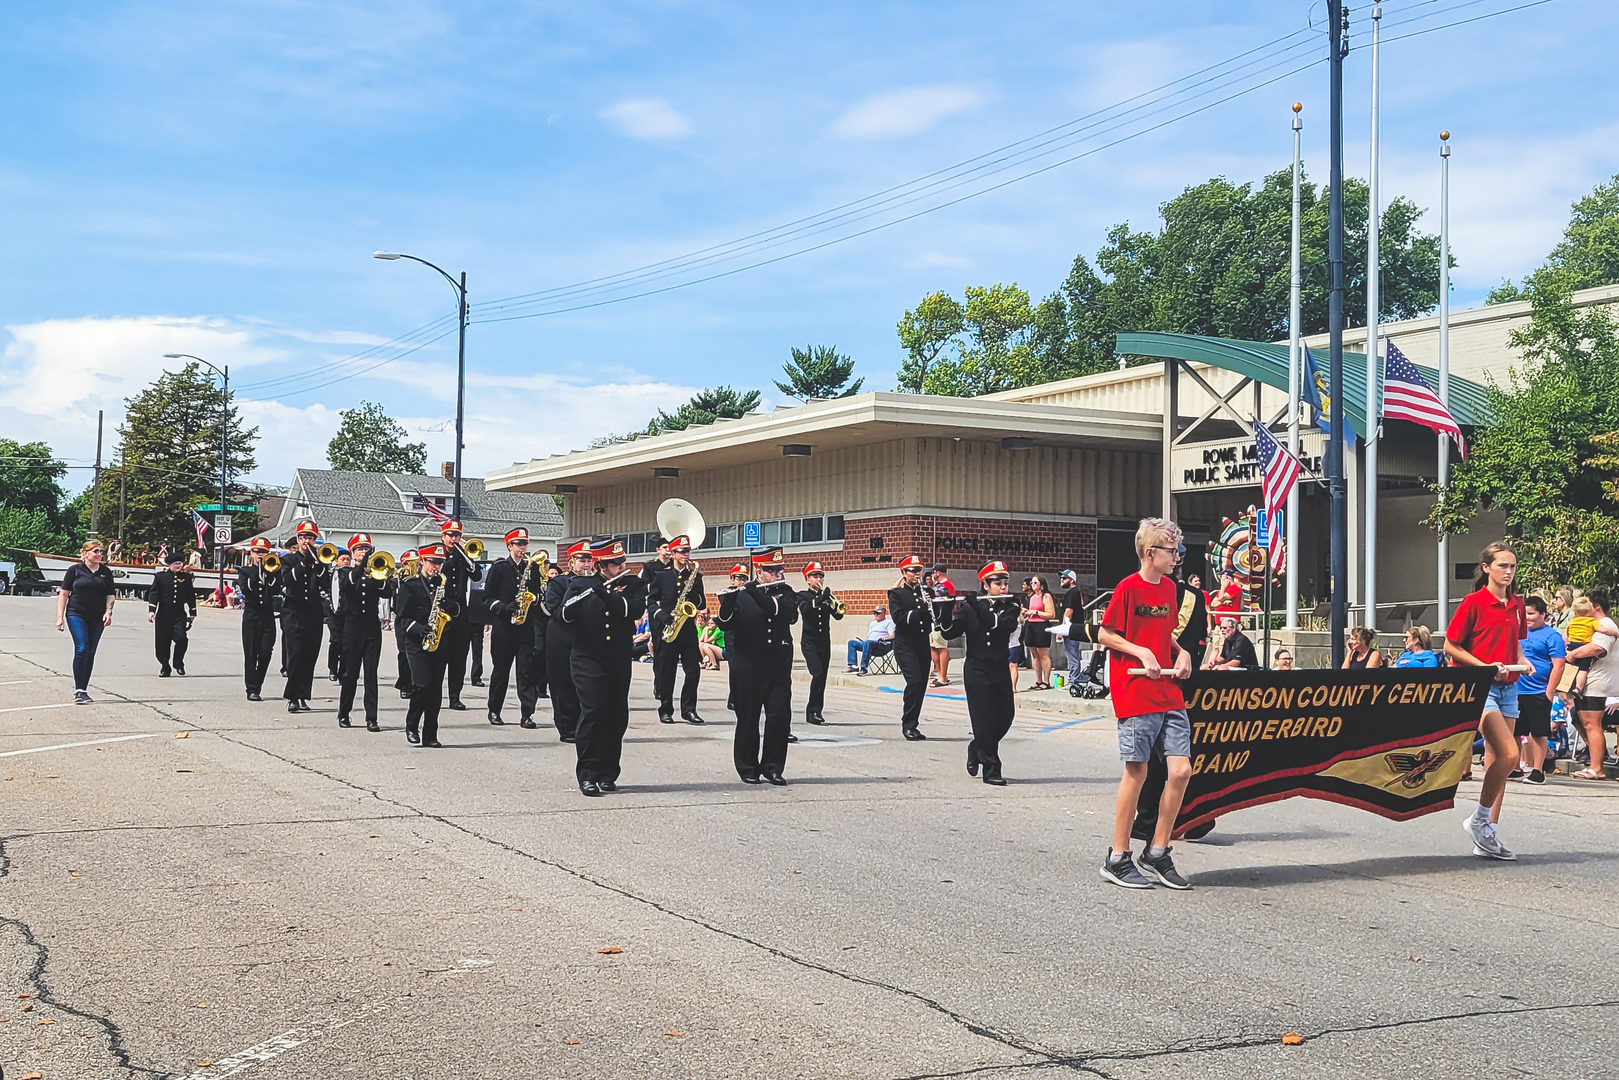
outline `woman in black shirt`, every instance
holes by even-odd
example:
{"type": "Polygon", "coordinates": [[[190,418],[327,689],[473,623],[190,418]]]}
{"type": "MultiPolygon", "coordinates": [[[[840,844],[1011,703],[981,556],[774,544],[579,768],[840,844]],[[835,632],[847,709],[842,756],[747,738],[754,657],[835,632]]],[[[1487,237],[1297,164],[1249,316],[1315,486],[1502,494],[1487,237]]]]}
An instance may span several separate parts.
{"type": "Polygon", "coordinates": [[[111,624],[115,583],[112,571],[102,565],[105,549],[99,541],[91,540],[83,545],[80,564],[67,568],[59,591],[57,629],[71,632],[74,643],[73,669],[75,685],[75,704],[85,704],[91,701],[87,692],[96,652],[103,630],[111,624]]]}

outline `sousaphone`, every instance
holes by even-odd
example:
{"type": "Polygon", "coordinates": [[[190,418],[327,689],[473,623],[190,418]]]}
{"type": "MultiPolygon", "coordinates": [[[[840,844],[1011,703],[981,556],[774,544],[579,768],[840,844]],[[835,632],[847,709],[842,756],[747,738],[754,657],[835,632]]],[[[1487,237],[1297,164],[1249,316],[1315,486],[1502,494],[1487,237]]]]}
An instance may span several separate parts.
{"type": "Polygon", "coordinates": [[[682,535],[690,536],[694,550],[702,545],[705,537],[706,525],[701,513],[691,503],[679,498],[670,498],[661,503],[656,513],[656,523],[662,537],[669,539],[682,535]]]}

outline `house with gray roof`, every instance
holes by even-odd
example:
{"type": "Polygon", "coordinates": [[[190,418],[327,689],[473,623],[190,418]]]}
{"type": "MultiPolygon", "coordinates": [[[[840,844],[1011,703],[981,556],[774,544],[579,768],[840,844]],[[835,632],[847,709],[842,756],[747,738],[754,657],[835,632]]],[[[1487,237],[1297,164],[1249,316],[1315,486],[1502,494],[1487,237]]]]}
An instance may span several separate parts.
{"type": "MultiPolygon", "coordinates": [[[[378,549],[395,554],[438,541],[441,531],[426,508],[429,502],[447,514],[453,512],[454,481],[441,476],[314,469],[297,469],[275,523],[259,535],[279,544],[289,539],[299,521],[313,520],[324,538],[343,545],[354,533],[369,533],[378,549]]],[[[482,540],[496,556],[503,552],[505,534],[518,525],[529,529],[533,553],[543,547],[555,556],[556,542],[563,534],[563,520],[552,495],[487,490],[481,478],[465,477],[462,481],[464,536],[482,540]]]]}

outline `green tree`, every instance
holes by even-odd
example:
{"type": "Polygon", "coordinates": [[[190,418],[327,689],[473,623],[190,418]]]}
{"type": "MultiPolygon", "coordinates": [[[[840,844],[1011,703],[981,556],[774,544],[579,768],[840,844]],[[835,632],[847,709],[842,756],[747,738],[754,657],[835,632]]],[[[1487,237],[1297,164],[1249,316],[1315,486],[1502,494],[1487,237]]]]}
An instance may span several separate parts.
{"type": "Polygon", "coordinates": [[[783,365],[787,382],[776,381],[775,385],[783,394],[804,401],[812,399],[828,399],[853,396],[859,392],[864,380],[856,379],[850,384],[855,363],[851,358],[839,354],[835,346],[816,346],[800,349],[793,346],[790,359],[783,365]]]}
{"type": "Polygon", "coordinates": [[[38,577],[33,559],[26,552],[75,553],[84,538],[84,532],[60,482],[67,474],[67,465],[55,456],[45,442],[24,443],[0,437],[0,558],[17,561],[20,573],[38,577]]]}
{"type": "Polygon", "coordinates": [[[1539,284],[1550,285],[1552,277],[1560,280],[1557,287],[1570,291],[1619,283],[1619,174],[1573,204],[1570,219],[1561,240],[1553,249],[1546,262],[1527,277],[1522,288],[1508,281],[1490,293],[1487,303],[1491,304],[1526,298],[1539,284]]]}
{"type": "Polygon", "coordinates": [[[333,470],[419,474],[426,470],[426,443],[407,443],[408,431],[387,415],[380,404],[362,400],[360,408],[340,410],[340,428],[328,444],[328,463],[333,470]]]}
{"type": "Polygon", "coordinates": [[[954,341],[954,355],[937,360],[925,379],[924,390],[929,393],[971,397],[1044,381],[1048,372],[1033,347],[1036,321],[1028,293],[1015,284],[985,287],[971,286],[966,288],[961,332],[954,341]]]}
{"type": "MultiPolygon", "coordinates": [[[[1113,226],[1093,262],[1077,256],[1063,285],[1035,306],[1008,346],[975,352],[964,337],[966,313],[958,324],[920,318],[929,303],[946,312],[962,309],[945,294],[933,294],[900,322],[901,342],[908,352],[899,378],[903,389],[935,384],[938,392],[979,392],[977,386],[1003,388],[1094,373],[1115,367],[1114,338],[1120,331],[1151,330],[1270,341],[1286,335],[1290,281],[1291,168],[1266,176],[1258,187],[1217,178],[1189,188],[1163,205],[1157,231],[1132,231],[1127,223],[1113,226]],[[932,382],[926,368],[953,342],[964,373],[932,382]]],[[[1380,224],[1380,305],[1384,319],[1410,318],[1432,309],[1438,298],[1438,238],[1417,231],[1420,209],[1408,199],[1396,198],[1384,209],[1380,224]]],[[[1308,283],[1300,318],[1304,333],[1326,328],[1325,264],[1328,209],[1327,190],[1306,182],[1301,185],[1301,258],[1308,283]]],[[[1345,182],[1346,319],[1351,326],[1365,324],[1368,188],[1351,178],[1345,182]]]]}
{"type": "Polygon", "coordinates": [[[717,419],[739,419],[758,407],[761,392],[752,390],[739,393],[727,385],[701,390],[672,414],[662,411],[647,425],[642,434],[650,436],[667,431],[683,430],[693,424],[711,424],[717,419]]]}
{"type": "Polygon", "coordinates": [[[1500,510],[1524,545],[1519,554],[1523,578],[1532,585],[1572,584],[1583,587],[1613,583],[1619,571],[1619,390],[1619,324],[1604,308],[1578,309],[1572,305],[1566,276],[1531,275],[1527,294],[1533,306],[1530,322],[1509,339],[1523,361],[1511,371],[1507,386],[1490,386],[1494,422],[1474,433],[1468,459],[1458,465],[1428,520],[1443,533],[1460,533],[1480,507],[1500,510]]]}
{"type": "Polygon", "coordinates": [[[946,293],[936,292],[923,298],[914,310],[907,310],[897,325],[897,333],[908,355],[899,372],[898,389],[918,393],[924,392],[931,366],[957,338],[963,329],[965,314],[960,304],[946,293]]]}
{"type": "MultiPolygon", "coordinates": [[[[162,374],[152,385],[126,401],[126,415],[119,429],[119,464],[101,472],[101,506],[105,533],[109,506],[116,515],[120,476],[127,473],[125,534],[127,543],[156,545],[163,540],[178,542],[193,536],[190,513],[197,504],[219,500],[221,423],[228,421],[227,500],[239,502],[252,496],[252,491],[235,478],[255,468],[254,447],[258,439],[258,428],[242,428],[238,409],[232,405],[223,419],[221,390],[200,366],[192,362],[178,372],[162,374]]],[[[236,515],[235,529],[245,534],[257,521],[236,515]]]]}

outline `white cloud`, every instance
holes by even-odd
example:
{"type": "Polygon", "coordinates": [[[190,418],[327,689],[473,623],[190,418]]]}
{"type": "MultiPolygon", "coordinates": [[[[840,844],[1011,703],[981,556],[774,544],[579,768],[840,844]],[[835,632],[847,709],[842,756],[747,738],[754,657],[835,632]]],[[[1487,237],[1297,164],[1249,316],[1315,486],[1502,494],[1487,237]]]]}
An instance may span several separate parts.
{"type": "Polygon", "coordinates": [[[946,84],[929,87],[916,87],[884,92],[868,98],[839,117],[832,125],[833,134],[852,139],[884,139],[916,134],[928,130],[947,117],[981,104],[987,97],[981,90],[962,84],[946,84]]]}
{"type": "Polygon", "coordinates": [[[638,139],[659,140],[683,137],[694,129],[693,122],[662,99],[650,98],[627,99],[606,109],[600,114],[625,134],[638,139]]]}

